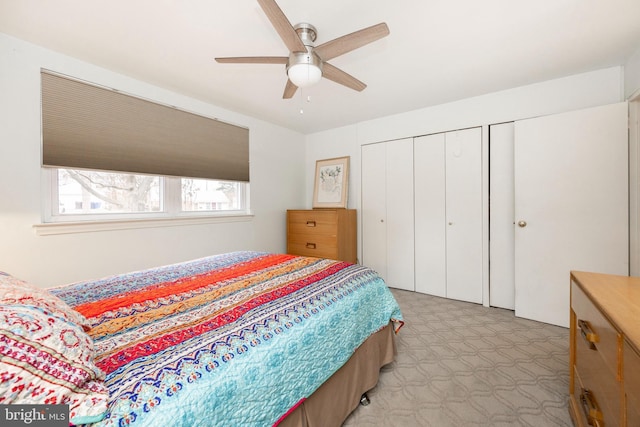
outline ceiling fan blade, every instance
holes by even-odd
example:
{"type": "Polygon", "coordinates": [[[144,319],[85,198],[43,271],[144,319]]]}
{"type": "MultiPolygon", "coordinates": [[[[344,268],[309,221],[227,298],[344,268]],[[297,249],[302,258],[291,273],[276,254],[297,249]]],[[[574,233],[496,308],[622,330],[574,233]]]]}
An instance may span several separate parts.
{"type": "Polygon", "coordinates": [[[326,78],[337,83],[348,87],[357,91],[361,91],[365,89],[367,85],[345,72],[334,66],[328,63],[323,63],[323,71],[322,75],[326,78]]]}
{"type": "Polygon", "coordinates": [[[259,4],[278,33],[290,52],[305,52],[307,51],[306,47],[293,27],[280,8],[274,0],[258,0],[259,4]]]}
{"type": "Polygon", "coordinates": [[[267,64],[286,64],[288,60],[288,57],[272,57],[229,57],[215,58],[216,61],[220,63],[244,63],[267,64]]]}
{"type": "Polygon", "coordinates": [[[370,27],[357,31],[324,43],[314,48],[314,52],[318,54],[323,61],[327,61],[338,56],[356,49],[386,36],[390,33],[388,27],[385,23],[380,23],[370,27]]]}
{"type": "Polygon", "coordinates": [[[288,79],[287,80],[287,81],[283,95],[283,99],[291,99],[297,90],[299,88],[288,79]]]}

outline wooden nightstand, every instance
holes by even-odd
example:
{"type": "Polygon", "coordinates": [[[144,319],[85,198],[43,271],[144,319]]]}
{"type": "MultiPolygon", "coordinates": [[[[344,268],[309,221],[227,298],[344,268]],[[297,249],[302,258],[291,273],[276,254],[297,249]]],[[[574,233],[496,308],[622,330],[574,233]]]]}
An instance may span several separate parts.
{"type": "Polygon", "coordinates": [[[356,216],[356,210],[350,209],[314,209],[310,210],[287,210],[287,253],[297,255],[334,259],[353,263],[357,263],[356,216]]]}

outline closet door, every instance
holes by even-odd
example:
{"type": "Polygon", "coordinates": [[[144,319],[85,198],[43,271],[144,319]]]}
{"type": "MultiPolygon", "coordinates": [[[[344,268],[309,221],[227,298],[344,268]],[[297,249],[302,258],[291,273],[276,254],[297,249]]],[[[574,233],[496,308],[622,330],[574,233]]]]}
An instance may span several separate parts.
{"type": "Polygon", "coordinates": [[[413,138],[362,146],[362,252],[363,264],[376,270],[385,280],[390,287],[414,291],[414,239],[413,216],[413,138]]]}
{"type": "Polygon", "coordinates": [[[514,172],[515,178],[515,311],[518,316],[567,327],[569,323],[569,270],[579,270],[624,275],[628,275],[628,195],[627,106],[625,102],[566,113],[515,122],[514,172]]]}
{"type": "Polygon", "coordinates": [[[415,138],[414,143],[415,169],[414,173],[415,203],[415,285],[416,291],[442,297],[447,297],[446,238],[446,191],[445,168],[445,133],[439,133],[415,138]]]}
{"type": "Polygon", "coordinates": [[[415,291],[414,272],[414,210],[413,187],[413,138],[387,142],[386,161],[386,192],[387,222],[387,282],[389,286],[407,290],[415,291]]]}
{"type": "Polygon", "coordinates": [[[490,232],[489,247],[489,275],[490,281],[489,302],[490,306],[515,310],[514,235],[514,122],[493,125],[489,126],[490,188],[490,221],[489,228],[490,232]]]}
{"type": "Polygon", "coordinates": [[[464,130],[430,135],[414,139],[415,158],[414,186],[415,190],[416,290],[433,295],[477,303],[482,303],[482,150],[482,137],[480,127],[464,130]]]}
{"type": "Polygon", "coordinates": [[[386,209],[386,143],[369,144],[361,147],[361,191],[362,203],[361,207],[362,235],[362,264],[375,270],[383,279],[387,279],[387,233],[386,220],[387,216],[386,209]]]}
{"type": "Polygon", "coordinates": [[[477,303],[482,303],[482,156],[482,142],[481,127],[445,133],[446,169],[446,249],[447,297],[454,299],[477,303]]]}

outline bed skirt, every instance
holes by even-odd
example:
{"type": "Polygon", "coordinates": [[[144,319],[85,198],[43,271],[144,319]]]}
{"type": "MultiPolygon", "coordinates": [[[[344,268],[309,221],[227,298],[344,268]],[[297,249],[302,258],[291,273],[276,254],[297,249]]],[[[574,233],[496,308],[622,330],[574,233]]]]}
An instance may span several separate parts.
{"type": "Polygon", "coordinates": [[[347,417],[359,405],[362,394],[371,389],[377,384],[381,367],[392,362],[396,354],[395,335],[393,325],[388,325],[368,338],[354,353],[344,366],[333,375],[284,419],[279,423],[277,427],[332,427],[341,426],[347,417]]]}

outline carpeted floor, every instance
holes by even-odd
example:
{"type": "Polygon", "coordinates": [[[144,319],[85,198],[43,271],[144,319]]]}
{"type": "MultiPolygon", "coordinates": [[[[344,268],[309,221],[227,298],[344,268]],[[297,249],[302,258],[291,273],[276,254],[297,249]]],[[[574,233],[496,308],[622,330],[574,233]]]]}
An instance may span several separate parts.
{"type": "Polygon", "coordinates": [[[368,393],[371,403],[367,406],[359,406],[345,422],[344,427],[367,426],[402,427],[427,426],[439,427],[492,426],[572,426],[568,410],[568,329],[515,317],[512,311],[392,289],[401,308],[406,322],[397,337],[398,354],[396,361],[382,369],[378,385],[368,393]]]}

